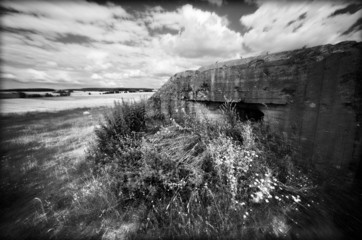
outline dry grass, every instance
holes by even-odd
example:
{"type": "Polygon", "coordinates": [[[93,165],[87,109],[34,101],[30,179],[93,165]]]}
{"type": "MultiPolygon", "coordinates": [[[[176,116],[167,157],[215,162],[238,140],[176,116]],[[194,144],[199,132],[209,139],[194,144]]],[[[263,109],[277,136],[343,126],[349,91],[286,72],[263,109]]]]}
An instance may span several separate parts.
{"type": "MultiPolygon", "coordinates": [[[[94,126],[97,125],[105,108],[96,109],[79,109],[63,111],[55,113],[35,113],[19,115],[15,114],[1,117],[1,171],[0,184],[1,206],[0,235],[3,237],[17,239],[47,237],[49,233],[57,229],[40,229],[46,225],[40,223],[49,221],[50,205],[50,199],[56,199],[57,204],[67,204],[64,198],[66,192],[73,188],[89,169],[85,161],[85,153],[89,143],[93,138],[94,126]],[[90,115],[84,115],[83,111],[89,111],[90,115]]],[[[67,207],[63,205],[56,214],[60,214],[67,207]]]]}

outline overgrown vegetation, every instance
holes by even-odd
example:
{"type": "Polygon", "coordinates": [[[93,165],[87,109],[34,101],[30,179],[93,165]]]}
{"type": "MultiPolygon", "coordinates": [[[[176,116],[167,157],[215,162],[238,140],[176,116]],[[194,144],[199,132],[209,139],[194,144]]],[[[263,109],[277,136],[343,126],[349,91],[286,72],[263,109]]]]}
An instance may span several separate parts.
{"type": "Polygon", "coordinates": [[[150,239],[167,238],[208,238],[228,239],[244,237],[248,239],[259,239],[292,237],[297,239],[324,238],[338,238],[342,233],[337,230],[332,221],[333,213],[327,211],[321,196],[318,175],[308,166],[298,164],[297,157],[298,150],[292,142],[286,138],[273,133],[262,123],[241,122],[232,103],[227,101],[222,107],[226,121],[222,124],[205,119],[199,120],[185,114],[182,118],[164,121],[160,129],[154,134],[147,133],[147,121],[151,117],[145,115],[145,102],[133,104],[125,103],[116,104],[111,114],[106,116],[102,127],[96,131],[97,141],[89,153],[89,160],[94,162],[95,177],[101,181],[105,178],[117,202],[112,211],[118,211],[120,221],[134,224],[133,237],[150,239]]]}
{"type": "Polygon", "coordinates": [[[95,136],[82,143],[89,145],[85,155],[76,164],[62,163],[63,173],[58,177],[65,180],[49,193],[34,198],[32,214],[24,220],[23,231],[32,231],[28,239],[52,238],[59,239],[250,239],[342,239],[346,236],[357,238],[360,222],[358,211],[358,200],[347,188],[345,182],[338,182],[337,174],[333,174],[333,182],[321,176],[310,166],[303,164],[298,158],[298,149],[294,143],[284,136],[271,132],[263,122],[240,121],[232,102],[227,102],[221,108],[226,120],[222,123],[185,115],[176,119],[166,119],[160,115],[151,117],[147,114],[145,101],[132,103],[122,101],[105,113],[100,124],[95,127],[95,136]]]}

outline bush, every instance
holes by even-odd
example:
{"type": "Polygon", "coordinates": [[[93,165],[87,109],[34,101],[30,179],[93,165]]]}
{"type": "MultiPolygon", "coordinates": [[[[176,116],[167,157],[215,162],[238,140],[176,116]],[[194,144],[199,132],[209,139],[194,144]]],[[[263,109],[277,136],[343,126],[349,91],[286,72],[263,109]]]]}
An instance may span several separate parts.
{"type": "MultiPolygon", "coordinates": [[[[172,119],[168,125],[161,126],[156,133],[149,134],[146,122],[154,119],[146,117],[144,103],[122,103],[116,104],[110,115],[106,115],[102,128],[97,131],[97,142],[88,157],[96,163],[95,172],[99,175],[109,176],[110,188],[115,195],[121,212],[138,212],[138,236],[147,236],[147,238],[162,238],[173,237],[188,238],[203,237],[228,239],[244,237],[255,239],[273,237],[298,236],[300,229],[314,225],[305,216],[313,212],[313,216],[326,217],[323,211],[318,210],[317,190],[313,175],[295,161],[297,150],[291,141],[272,132],[262,123],[241,122],[232,105],[228,103],[222,107],[229,120],[224,124],[216,123],[205,120],[201,122],[189,116],[185,116],[179,123],[172,119]]],[[[130,220],[125,216],[124,221],[130,220]]]]}
{"type": "Polygon", "coordinates": [[[146,130],[145,117],[145,101],[137,102],[133,103],[124,101],[120,102],[116,102],[110,113],[104,115],[104,120],[96,131],[96,145],[90,153],[95,161],[97,168],[101,167],[107,163],[115,163],[124,167],[128,165],[134,165],[140,157],[139,147],[140,143],[140,132],[146,130]]]}

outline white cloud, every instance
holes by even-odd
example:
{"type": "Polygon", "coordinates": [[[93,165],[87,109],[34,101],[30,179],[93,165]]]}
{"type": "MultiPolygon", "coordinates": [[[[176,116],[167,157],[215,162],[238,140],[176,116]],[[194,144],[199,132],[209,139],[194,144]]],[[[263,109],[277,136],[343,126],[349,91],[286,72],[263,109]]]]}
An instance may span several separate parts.
{"type": "Polygon", "coordinates": [[[47,75],[45,72],[33,69],[27,69],[26,71],[31,79],[34,80],[42,80],[47,81],[45,80],[49,79],[48,73],[47,75]]]}
{"type": "Polygon", "coordinates": [[[108,53],[103,51],[99,51],[93,50],[95,51],[92,51],[87,54],[87,58],[97,62],[103,62],[104,60],[108,55],[108,53]]]}
{"type": "Polygon", "coordinates": [[[180,32],[176,35],[172,34],[167,34],[160,36],[161,46],[165,47],[170,53],[179,56],[189,58],[197,58],[207,56],[227,58],[235,56],[241,49],[242,42],[243,40],[241,34],[231,30],[228,27],[228,20],[212,12],[205,11],[195,8],[190,5],[186,5],[174,12],[153,12],[153,21],[151,26],[155,28],[163,28],[161,27],[171,28],[180,32]]]}
{"type": "Polygon", "coordinates": [[[108,69],[113,66],[112,65],[111,63],[107,61],[107,58],[109,55],[110,54],[104,51],[94,50],[92,51],[86,55],[86,58],[90,60],[90,62],[89,63],[93,65],[88,65],[84,68],[87,70],[97,71],[98,70],[104,70],[108,69]]]}
{"type": "Polygon", "coordinates": [[[31,14],[35,14],[43,16],[43,17],[61,20],[72,20],[86,22],[94,22],[107,20],[114,17],[121,18],[132,18],[132,15],[129,14],[120,6],[109,4],[106,6],[100,5],[93,3],[89,3],[85,1],[4,1],[3,4],[8,8],[16,10],[24,13],[31,14]]]}
{"type": "Polygon", "coordinates": [[[117,73],[111,72],[113,73],[108,72],[110,73],[105,73],[103,76],[107,79],[122,79],[123,75],[122,73],[117,73]]]}
{"type": "Polygon", "coordinates": [[[146,14],[145,21],[151,29],[159,29],[166,28],[179,31],[182,27],[183,16],[181,15],[179,11],[166,12],[162,7],[156,7],[148,10],[146,14]]]}
{"type": "Polygon", "coordinates": [[[52,61],[49,61],[45,62],[46,65],[50,67],[57,67],[58,65],[56,62],[52,61]]]}
{"type": "Polygon", "coordinates": [[[140,40],[148,36],[147,28],[142,23],[137,21],[134,17],[125,11],[122,7],[113,5],[102,6],[97,4],[80,1],[73,2],[67,1],[56,1],[52,2],[40,1],[7,1],[2,4],[6,7],[20,12],[2,16],[2,23],[8,27],[25,29],[45,33],[55,39],[59,34],[72,34],[85,36],[98,41],[112,41],[119,42],[140,40]]]}
{"type": "Polygon", "coordinates": [[[336,9],[343,8],[347,4],[326,2],[298,2],[291,4],[280,4],[276,2],[258,2],[259,9],[251,15],[241,17],[241,23],[250,29],[243,35],[236,31],[230,29],[227,17],[188,5],[183,6],[172,11],[157,7],[149,8],[141,12],[128,12],[120,6],[103,5],[82,1],[45,1],[8,1],[0,4],[6,8],[12,8],[18,12],[6,13],[2,16],[2,27],[9,30],[2,31],[1,42],[2,77],[6,76],[25,82],[75,84],[91,86],[159,87],[167,78],[177,72],[200,67],[214,62],[237,58],[249,54],[255,55],[259,52],[288,50],[306,45],[310,46],[347,40],[358,40],[362,31],[343,34],[353,23],[357,21],[361,11],[351,14],[341,14],[329,17],[336,9]],[[252,53],[242,48],[243,44],[252,49],[252,53]],[[300,17],[305,12],[305,16],[300,17]]]}
{"type": "Polygon", "coordinates": [[[37,69],[28,68],[30,69],[26,69],[26,71],[22,73],[18,73],[19,78],[25,81],[27,81],[31,80],[36,82],[53,83],[70,83],[74,84],[75,83],[79,83],[79,82],[75,76],[75,75],[72,77],[70,72],[66,71],[49,69],[45,71],[35,70],[37,69]]]}
{"type": "Polygon", "coordinates": [[[71,77],[69,72],[67,71],[52,70],[48,71],[51,76],[50,78],[55,82],[59,81],[62,82],[67,82],[78,83],[78,80],[75,79],[71,77]]]}
{"type": "Polygon", "coordinates": [[[17,77],[13,74],[9,73],[1,73],[1,78],[8,79],[14,79],[17,77]]]}
{"type": "Polygon", "coordinates": [[[244,42],[248,47],[252,49],[254,55],[260,52],[265,51],[275,52],[300,48],[304,46],[315,46],[329,43],[332,44],[347,40],[355,40],[360,41],[362,32],[356,32],[345,35],[341,34],[360,18],[362,10],[358,11],[353,14],[342,14],[331,17],[331,13],[348,5],[342,2],[294,2],[290,3],[282,2],[267,1],[265,2],[259,2],[260,6],[256,12],[250,15],[244,16],[239,20],[250,30],[244,34],[244,42]]]}
{"type": "Polygon", "coordinates": [[[93,73],[91,77],[93,79],[98,80],[103,78],[98,74],[96,73],[93,73]]]}

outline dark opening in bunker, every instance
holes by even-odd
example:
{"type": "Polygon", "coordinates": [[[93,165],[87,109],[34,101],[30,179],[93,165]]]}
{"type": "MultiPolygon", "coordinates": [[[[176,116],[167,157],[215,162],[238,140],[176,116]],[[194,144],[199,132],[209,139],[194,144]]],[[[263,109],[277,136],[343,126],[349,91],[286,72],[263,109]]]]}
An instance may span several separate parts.
{"type": "Polygon", "coordinates": [[[261,121],[263,120],[264,114],[260,109],[262,105],[260,104],[242,103],[236,103],[236,108],[235,108],[239,114],[240,119],[243,121],[249,120],[254,122],[261,121]]]}

